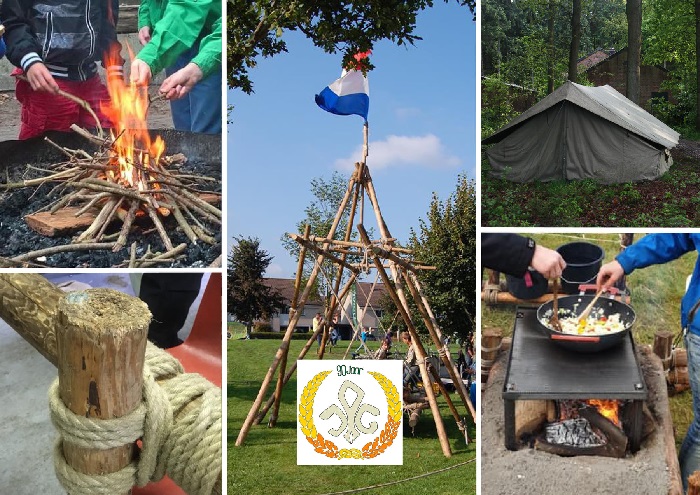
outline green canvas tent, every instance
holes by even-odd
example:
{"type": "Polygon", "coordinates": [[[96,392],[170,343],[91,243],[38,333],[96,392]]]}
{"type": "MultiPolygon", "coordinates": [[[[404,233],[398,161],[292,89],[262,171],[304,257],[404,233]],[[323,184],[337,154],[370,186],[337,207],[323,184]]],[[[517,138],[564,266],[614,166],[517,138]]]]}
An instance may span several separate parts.
{"type": "Polygon", "coordinates": [[[517,182],[546,181],[561,179],[572,180],[590,178],[605,184],[654,179],[666,172],[672,164],[670,149],[678,144],[679,134],[609,86],[589,87],[567,82],[498,131],[481,142],[486,145],[493,144],[486,151],[493,175],[517,182]]]}

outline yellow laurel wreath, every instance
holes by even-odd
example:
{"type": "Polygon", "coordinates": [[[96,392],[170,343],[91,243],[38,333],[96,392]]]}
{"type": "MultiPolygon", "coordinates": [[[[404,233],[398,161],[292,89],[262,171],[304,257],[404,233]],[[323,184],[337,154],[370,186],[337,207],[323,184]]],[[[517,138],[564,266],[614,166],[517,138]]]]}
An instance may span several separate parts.
{"type": "Polygon", "coordinates": [[[397,436],[402,417],[402,406],[398,391],[391,381],[379,372],[369,372],[377,381],[384,392],[388,407],[388,420],[379,436],[365,445],[362,449],[340,449],[331,441],[327,440],[316,430],[313,420],[313,404],[319,387],[331,371],[323,371],[315,375],[304,388],[301,395],[299,405],[299,420],[300,428],[309,443],[313,446],[315,451],[328,457],[340,459],[347,458],[366,459],[376,457],[386,450],[397,436]]]}

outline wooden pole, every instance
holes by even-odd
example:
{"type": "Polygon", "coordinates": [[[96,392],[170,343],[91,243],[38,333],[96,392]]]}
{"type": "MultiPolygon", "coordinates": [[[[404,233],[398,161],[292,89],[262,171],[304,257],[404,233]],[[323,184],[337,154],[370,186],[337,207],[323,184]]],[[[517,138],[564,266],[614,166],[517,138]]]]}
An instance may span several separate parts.
{"type": "MultiPolygon", "coordinates": [[[[304,359],[310,348],[316,340],[318,333],[318,331],[312,334],[305,345],[302,349],[296,361],[294,361],[285,375],[283,382],[283,387],[285,386],[295,371],[297,366],[297,361],[304,359]]],[[[265,405],[260,411],[253,424],[258,425],[268,412],[273,403],[274,396],[271,396],[268,400],[265,405]]],[[[355,279],[355,275],[353,273],[350,278],[346,283],[339,296],[341,299],[345,297],[355,279]]]]}
{"type": "MultiPolygon", "coordinates": [[[[437,402],[435,395],[430,384],[430,380],[425,360],[426,353],[421,343],[416,330],[410,317],[407,308],[392,285],[387,273],[383,267],[382,263],[377,254],[371,251],[371,255],[388,293],[404,320],[411,336],[415,348],[422,379],[424,384],[424,389],[433,414],[437,432],[443,453],[447,457],[451,457],[452,453],[437,402]]],[[[369,238],[363,224],[358,224],[358,230],[362,240],[369,245],[369,238]]]]}
{"type": "MultiPolygon", "coordinates": [[[[243,424],[235,443],[235,446],[241,446],[245,440],[249,431],[259,412],[260,407],[265,396],[273,376],[279,365],[284,350],[283,346],[288,346],[292,334],[301,315],[301,311],[297,311],[291,317],[289,323],[281,344],[274,358],[262,383],[257,396],[253,403],[243,424]]],[[[325,256],[321,253],[317,258],[304,290],[300,298],[299,304],[300,308],[303,308],[310,294],[318,274],[319,268],[323,262],[325,256]]],[[[351,194],[353,186],[355,182],[355,176],[353,175],[350,180],[343,199],[340,205],[330,229],[328,237],[332,238],[334,235],[351,194]]]]}
{"type": "MultiPolygon", "coordinates": [[[[273,397],[274,398],[273,409],[268,422],[268,427],[274,427],[277,421],[281,399],[282,390],[284,385],[284,375],[285,375],[288,352],[290,342],[285,347],[281,362],[279,368],[278,378],[273,397]]],[[[302,276],[304,259],[306,255],[306,245],[302,243],[300,251],[295,280],[295,288],[292,300],[291,307],[293,312],[297,311],[296,307],[298,299],[302,276]]],[[[304,233],[303,240],[307,242],[310,234],[310,225],[306,224],[304,233]]]]}
{"type": "Polygon", "coordinates": [[[58,364],[56,342],[55,320],[57,315],[58,302],[65,293],[38,274],[20,273],[0,273],[0,317],[6,322],[50,362],[55,366],[58,364]]]}
{"type": "Polygon", "coordinates": [[[476,413],[463,382],[457,372],[450,353],[448,346],[444,344],[442,334],[426,298],[421,292],[419,282],[412,273],[402,272],[402,274],[432,339],[437,348],[442,350],[439,355],[448,372],[461,399],[465,407],[470,413],[476,423],[476,413]]]}
{"type": "MultiPolygon", "coordinates": [[[[143,382],[143,371],[148,329],[151,315],[147,305],[139,299],[110,289],[90,289],[65,294],[58,303],[57,345],[58,357],[59,391],[61,400],[75,414],[98,419],[118,418],[131,412],[141,403],[143,382]]],[[[67,442],[62,445],[66,461],[74,470],[87,474],[99,475],[119,471],[131,462],[136,452],[134,444],[103,450],[86,449],[67,442]]]]}

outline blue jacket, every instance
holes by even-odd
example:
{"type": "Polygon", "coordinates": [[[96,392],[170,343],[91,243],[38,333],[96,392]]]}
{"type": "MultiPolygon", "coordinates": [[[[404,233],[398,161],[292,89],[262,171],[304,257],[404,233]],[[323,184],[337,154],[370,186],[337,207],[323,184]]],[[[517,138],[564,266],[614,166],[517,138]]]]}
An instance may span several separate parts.
{"type": "MultiPolygon", "coordinates": [[[[700,250],[700,233],[679,233],[677,234],[648,234],[619,254],[616,258],[623,268],[626,274],[630,274],[633,270],[674,260],[687,253],[693,251],[700,250]]],[[[681,302],[681,324],[684,329],[687,325],[689,313],[694,305],[700,300],[700,256],[697,262],[687,291],[681,302]]],[[[698,310],[690,324],[689,330],[693,333],[700,335],[700,310],[698,310]]]]}

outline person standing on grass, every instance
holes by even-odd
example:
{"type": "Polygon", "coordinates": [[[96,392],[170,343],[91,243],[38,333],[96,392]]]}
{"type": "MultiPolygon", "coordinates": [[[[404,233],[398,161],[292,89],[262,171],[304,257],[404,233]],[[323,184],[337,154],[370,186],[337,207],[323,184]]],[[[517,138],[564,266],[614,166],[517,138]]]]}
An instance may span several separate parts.
{"type": "Polygon", "coordinates": [[[408,388],[411,381],[418,376],[419,369],[415,350],[410,333],[404,330],[401,334],[401,339],[408,347],[404,363],[403,382],[404,388],[408,388]]]}
{"type": "Polygon", "coordinates": [[[222,128],[221,19],[222,15],[221,1],[217,0],[141,0],[138,19],[139,41],[144,46],[131,63],[130,81],[139,85],[148,85],[153,77],[164,69],[171,79],[160,90],[171,99],[171,108],[175,130],[179,130],[220,135],[222,128]]]}
{"type": "MultiPolygon", "coordinates": [[[[693,419],[680,449],[679,458],[684,490],[687,490],[688,476],[700,468],[700,318],[698,314],[700,307],[700,258],[698,258],[687,290],[681,302],[681,321],[688,358],[688,368],[693,401],[693,419]]],[[[680,233],[676,234],[648,234],[616,256],[615,260],[602,266],[597,277],[597,288],[613,286],[624,275],[628,275],[636,269],[672,261],[687,253],[700,250],[700,233],[680,233]]]]}
{"type": "Polygon", "coordinates": [[[76,103],[57,94],[61,90],[87,102],[100,120],[103,127],[111,127],[100,107],[110,101],[109,95],[97,72],[96,61],[101,61],[109,77],[123,77],[123,59],[118,55],[122,47],[117,40],[116,29],[119,0],[92,1],[84,0],[61,2],[54,0],[26,1],[20,0],[4,0],[0,6],[0,16],[3,20],[8,60],[17,67],[11,74],[16,77],[16,98],[21,104],[21,123],[19,139],[28,139],[50,130],[67,131],[73,123],[90,129],[97,126],[92,115],[76,103]],[[116,65],[108,66],[107,56],[115,53],[116,65]]]}
{"type": "Polygon", "coordinates": [[[314,334],[317,334],[317,342],[320,349],[322,341],[323,333],[322,327],[323,319],[321,313],[318,311],[312,321],[312,330],[314,334]]]}

